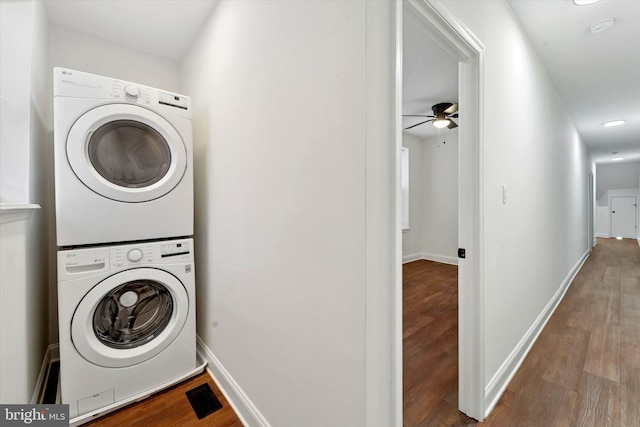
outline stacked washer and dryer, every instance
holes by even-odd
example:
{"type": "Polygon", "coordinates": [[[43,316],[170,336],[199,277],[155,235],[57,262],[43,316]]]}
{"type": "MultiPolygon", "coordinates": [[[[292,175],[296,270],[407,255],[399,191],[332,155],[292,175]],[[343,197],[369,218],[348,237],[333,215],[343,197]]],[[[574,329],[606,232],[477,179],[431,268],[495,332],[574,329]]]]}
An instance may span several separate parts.
{"type": "Polygon", "coordinates": [[[192,129],[190,99],[185,96],[133,83],[62,68],[54,68],[54,117],[55,185],[58,274],[58,299],[61,403],[69,404],[72,424],[79,424],[169,386],[202,370],[196,362],[194,257],[193,250],[193,206],[192,129]]]}

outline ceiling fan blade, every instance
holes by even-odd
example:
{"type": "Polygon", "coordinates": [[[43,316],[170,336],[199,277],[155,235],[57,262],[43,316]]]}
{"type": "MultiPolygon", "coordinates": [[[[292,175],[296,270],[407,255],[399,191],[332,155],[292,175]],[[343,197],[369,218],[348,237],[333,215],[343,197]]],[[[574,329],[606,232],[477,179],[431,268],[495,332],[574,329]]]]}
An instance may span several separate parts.
{"type": "Polygon", "coordinates": [[[404,115],[401,117],[423,117],[434,118],[434,116],[432,115],[404,115]]]}
{"type": "Polygon", "coordinates": [[[420,125],[426,123],[433,121],[434,120],[428,120],[421,122],[414,125],[408,127],[403,130],[408,130],[415,127],[420,125]]]}
{"type": "Polygon", "coordinates": [[[444,110],[443,112],[448,115],[455,113],[457,110],[458,112],[458,105],[457,103],[453,103],[453,104],[444,110]]]}
{"type": "Polygon", "coordinates": [[[448,115],[449,118],[458,118],[459,116],[457,113],[456,114],[448,115]]]}
{"type": "Polygon", "coordinates": [[[453,129],[459,126],[452,120],[450,120],[450,122],[448,126],[446,127],[449,129],[453,129]]]}

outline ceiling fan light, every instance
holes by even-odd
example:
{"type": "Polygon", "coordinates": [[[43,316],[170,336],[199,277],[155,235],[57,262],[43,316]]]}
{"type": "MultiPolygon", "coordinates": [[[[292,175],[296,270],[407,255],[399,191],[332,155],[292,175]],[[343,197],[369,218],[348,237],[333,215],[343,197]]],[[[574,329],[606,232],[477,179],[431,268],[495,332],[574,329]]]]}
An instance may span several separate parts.
{"type": "Polygon", "coordinates": [[[443,128],[447,127],[450,123],[450,120],[445,118],[446,119],[437,119],[433,121],[433,125],[437,128],[443,128]]]}

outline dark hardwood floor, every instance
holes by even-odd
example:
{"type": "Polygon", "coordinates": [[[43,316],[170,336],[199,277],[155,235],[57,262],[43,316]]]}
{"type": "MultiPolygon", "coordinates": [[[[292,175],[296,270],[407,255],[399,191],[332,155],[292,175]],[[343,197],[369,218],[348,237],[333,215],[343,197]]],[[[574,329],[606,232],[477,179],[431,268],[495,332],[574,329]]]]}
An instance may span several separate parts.
{"type": "Polygon", "coordinates": [[[89,423],[84,425],[90,427],[151,427],[178,426],[195,427],[199,426],[222,427],[242,427],[242,424],[229,404],[207,372],[201,374],[171,388],[158,393],[143,401],[128,406],[89,423]],[[196,416],[185,394],[189,390],[199,386],[207,382],[223,407],[200,420],[196,416]]]}
{"type": "MultiPolygon", "coordinates": [[[[488,419],[481,424],[488,427],[546,427],[550,426],[639,427],[640,422],[640,248],[635,240],[599,239],[595,249],[574,280],[568,291],[488,419]]],[[[480,424],[457,411],[457,267],[426,261],[418,261],[403,265],[404,338],[404,425],[408,427],[470,426],[480,424]]],[[[241,427],[241,423],[208,374],[204,373],[184,383],[88,424],[93,427],[124,426],[199,426],[241,427]],[[184,393],[205,382],[209,383],[224,407],[201,420],[197,419],[184,393]]]]}
{"type": "MultiPolygon", "coordinates": [[[[481,425],[488,427],[551,426],[638,427],[640,423],[640,249],[635,240],[598,239],[598,244],[582,268],[493,411],[481,425]]],[[[404,324],[404,426],[465,426],[479,424],[456,411],[457,398],[456,271],[454,267],[421,261],[404,265],[404,324]]]]}

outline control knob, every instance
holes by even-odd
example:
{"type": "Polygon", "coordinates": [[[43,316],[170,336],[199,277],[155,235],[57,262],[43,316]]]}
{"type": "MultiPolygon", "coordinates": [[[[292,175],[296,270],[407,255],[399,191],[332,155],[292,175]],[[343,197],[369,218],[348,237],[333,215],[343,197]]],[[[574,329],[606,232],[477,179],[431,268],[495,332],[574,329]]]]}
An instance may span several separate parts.
{"type": "Polygon", "coordinates": [[[131,98],[136,99],[140,96],[140,92],[139,88],[133,85],[130,85],[126,86],[124,91],[125,91],[126,96],[130,97],[131,98]]]}
{"type": "Polygon", "coordinates": [[[143,251],[137,248],[133,249],[129,250],[127,254],[127,259],[132,262],[136,262],[140,261],[143,257],[143,251]]]}

